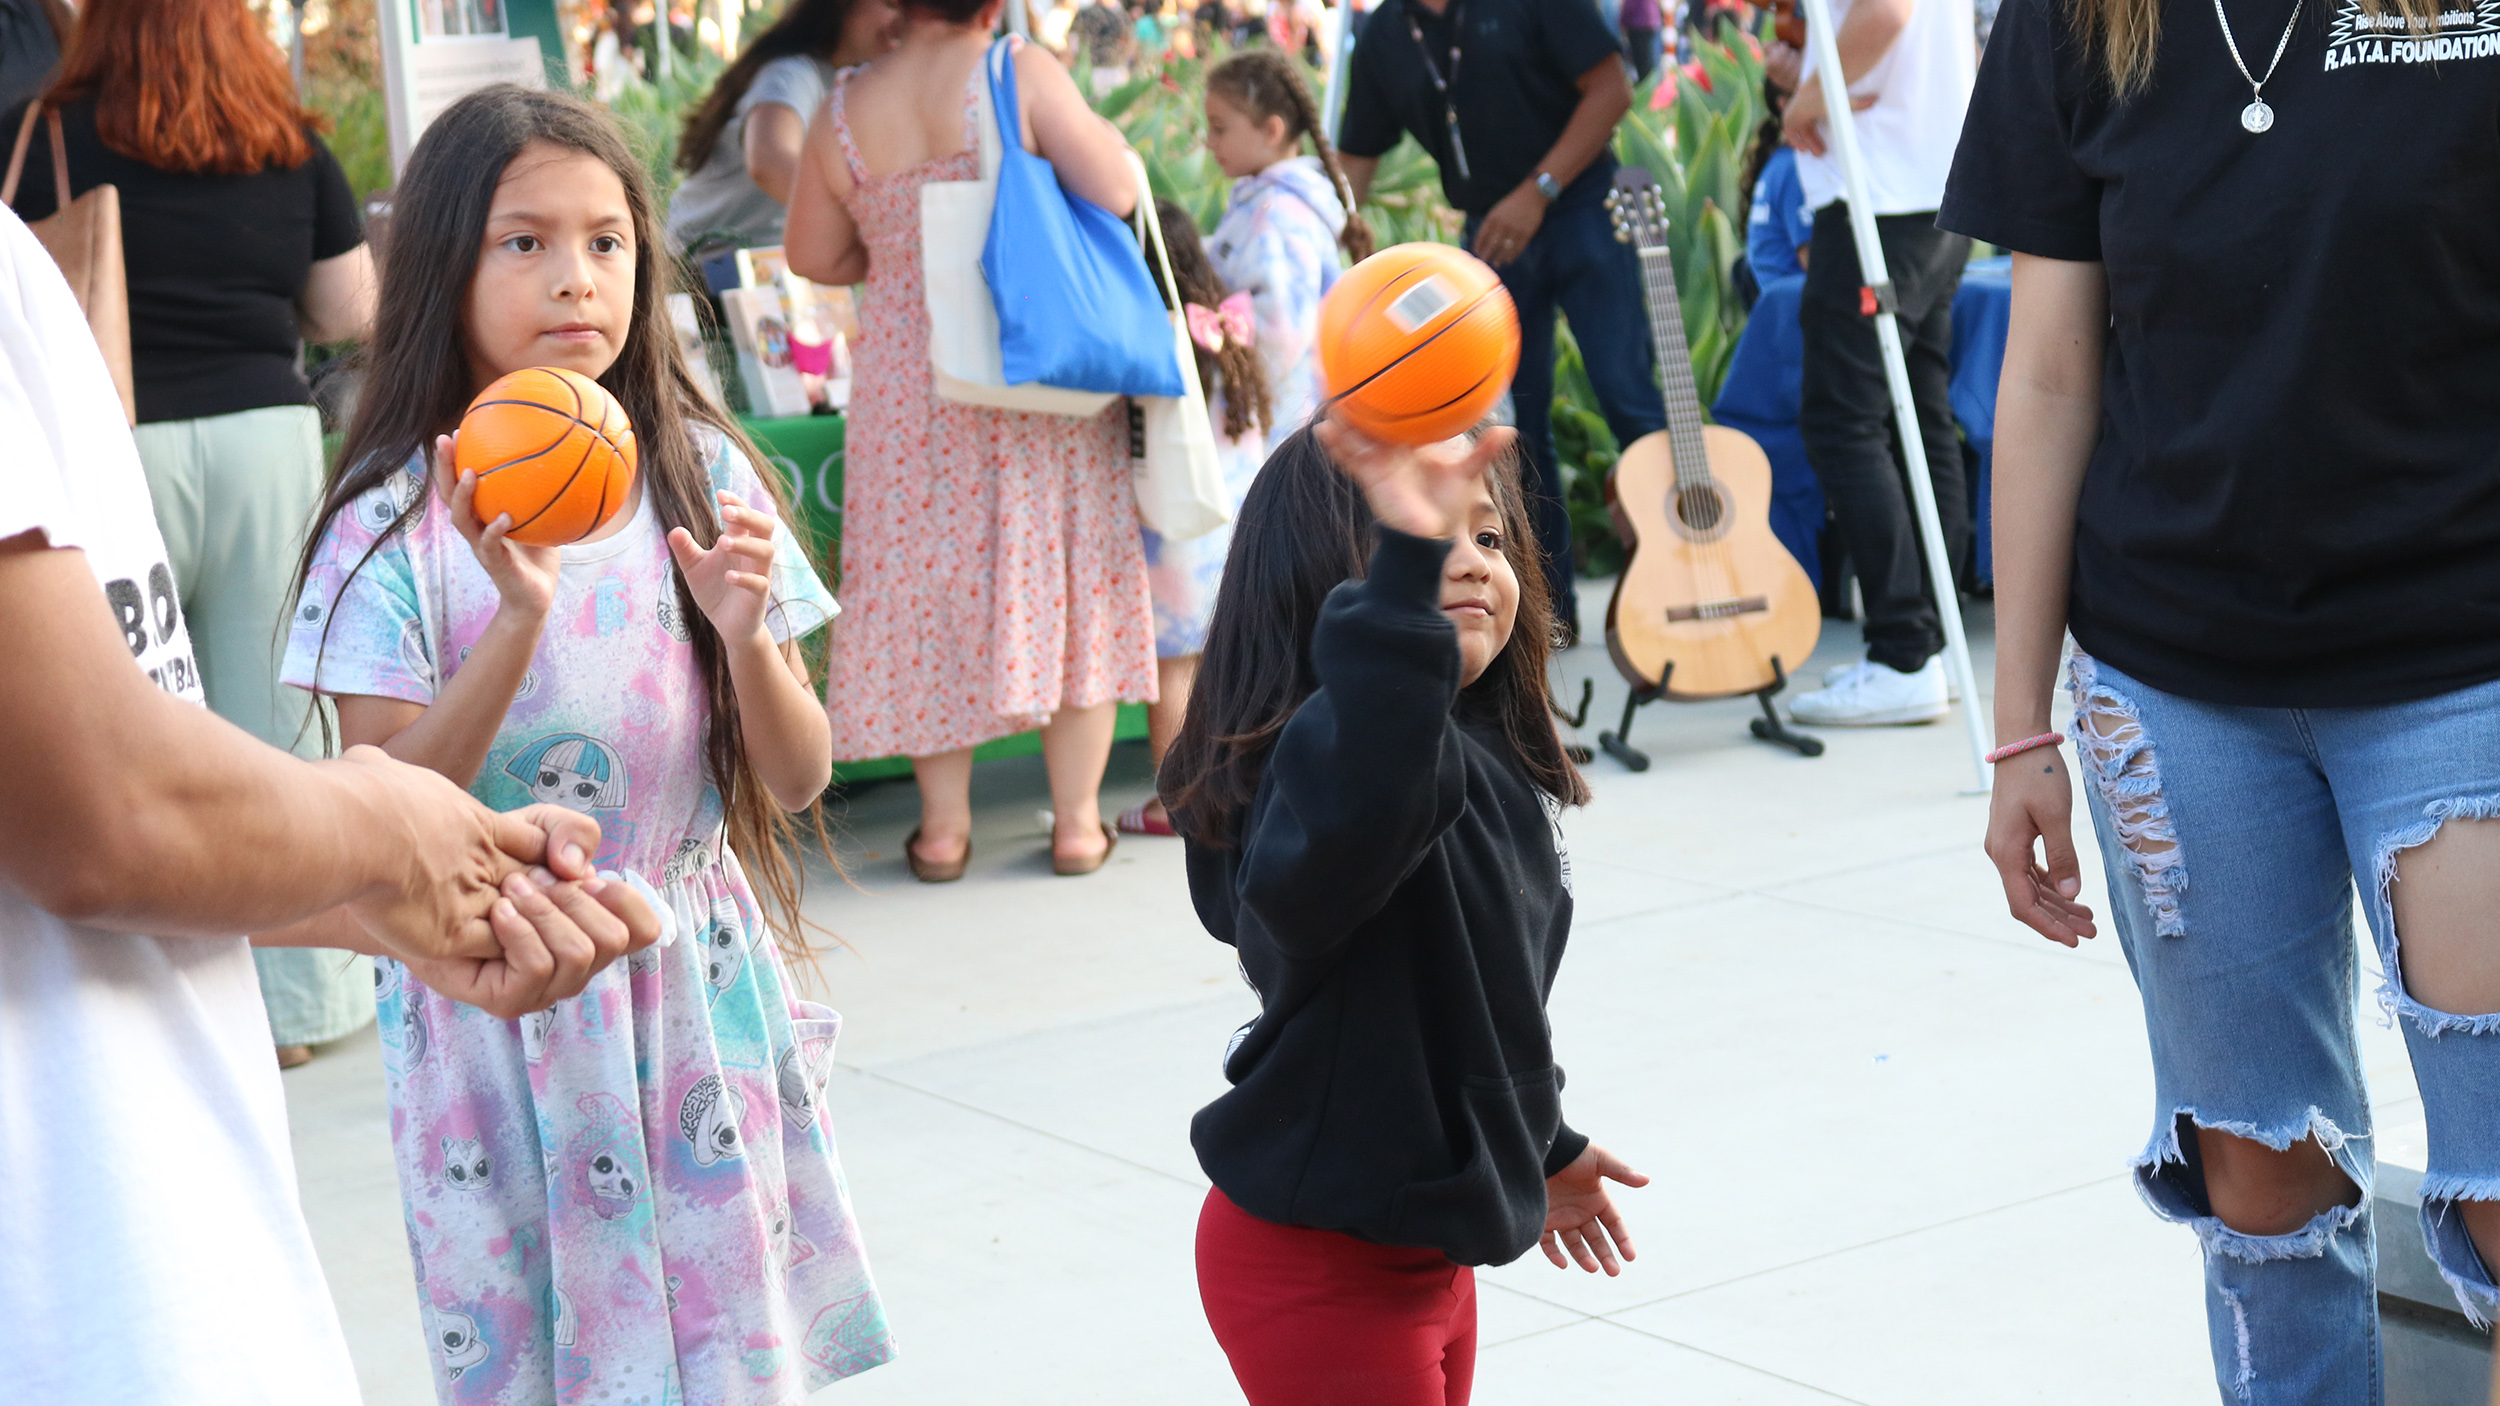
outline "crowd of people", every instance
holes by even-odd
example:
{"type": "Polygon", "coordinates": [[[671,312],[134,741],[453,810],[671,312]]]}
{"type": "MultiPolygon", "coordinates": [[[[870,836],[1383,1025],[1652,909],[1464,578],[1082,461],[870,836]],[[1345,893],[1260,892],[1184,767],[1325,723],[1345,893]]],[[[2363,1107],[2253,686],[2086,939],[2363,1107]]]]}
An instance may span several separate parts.
{"type": "MultiPolygon", "coordinates": [[[[823,1104],[836,1016],[797,992],[805,854],[837,866],[817,805],[839,760],[908,756],[921,798],[909,871],[945,884],[971,862],[973,748],[1038,729],[1051,786],[1053,871],[1093,874],[1124,835],[1177,837],[1196,910],[1260,997],[1191,1136],[1210,1183],[1195,1250],[1207,1319],[1252,1403],[1463,1404],[1475,1366],[1474,1269],[1526,1254],[1614,1275],[1635,1252],[1609,1188],[1648,1180],[1565,1121],[1545,1008],[1573,917],[1559,814],[1589,797],[1547,713],[1548,654],[1580,629],[1551,425],[1554,319],[1568,317],[1610,428],[1626,444],[1665,423],[1638,267],[1607,221],[1613,134],[1674,17],[1638,0],[1384,0],[1365,16],[1333,133],[1304,62],[1334,41],[1315,10],[1054,5],[1005,42],[1000,0],[794,0],[689,116],[667,210],[612,115],[573,96],[497,84],[450,103],[414,145],[378,268],[337,164],[242,0],[93,0],[15,27],[59,54],[0,127],[27,155],[0,238],[0,754],[0,1136],[77,1150],[19,1159],[0,1218],[0,1312],[35,1401],[352,1401],[355,1376],[296,1200],[276,1065],[378,1017],[409,1246],[442,1400],[792,1402],[895,1353],[823,1104]],[[982,178],[983,112],[1079,198],[1125,218],[1153,199],[1077,77],[1206,40],[1206,154],[1233,184],[1214,230],[1158,207],[1234,523],[1183,541],[1140,525],[1127,409],[1054,416],[949,399],[931,371],[923,190],[982,178]],[[1331,413],[1315,349],[1320,300],[1374,240],[1361,211],[1381,157],[1417,141],[1522,326],[1510,420],[1437,446],[1379,444],[1331,413]],[[837,594],[788,524],[787,486],[685,362],[665,306],[680,254],[708,242],[779,245],[802,276],[862,287],[837,594]],[[525,545],[451,464],[461,413],[488,382],[543,365],[596,378],[631,417],[641,461],[632,501],[571,546],[525,545]],[[102,184],[119,192],[133,407],[32,223],[102,184]],[[295,355],[304,339],[362,342],[367,387],[330,458],[295,355]],[[1108,819],[1099,797],[1120,703],[1148,704],[1158,798],[1108,819]],[[213,1306],[252,1292],[248,1340],[213,1306]]],[[[1971,0],[1834,0],[1835,38],[1890,286],[1865,286],[1815,60],[1773,43],[1765,134],[1748,166],[1750,269],[1805,279],[1802,434],[1865,596],[1866,653],[1794,705],[1828,726],[1928,722],[1952,706],[1907,475],[1928,475],[1955,555],[1972,530],[1946,384],[1953,294],[1974,238],[2013,251],[2014,313],[1997,433],[1998,751],[1987,844],[2015,918],[2067,946],[2089,938],[2050,697],[2063,668],[2114,908],[2155,1051],[2156,1127],[2136,1166],[2148,1202],[2203,1241],[2217,1385],[2231,1401],[2372,1403],[2379,1396],[2368,1104],[2351,1046],[2355,881],[2429,1112],[2425,1240],[2469,1317],[2500,1311],[2499,971],[2487,935],[2499,830],[2500,516],[2487,374],[2500,359],[2500,165],[2480,160],[2500,94],[2488,51],[2291,24],[2308,66],[2229,71],[2122,0],[2011,0],[1981,56],[1971,0]],[[1903,463],[1874,315],[1895,314],[1927,462],[1903,463]]]]}

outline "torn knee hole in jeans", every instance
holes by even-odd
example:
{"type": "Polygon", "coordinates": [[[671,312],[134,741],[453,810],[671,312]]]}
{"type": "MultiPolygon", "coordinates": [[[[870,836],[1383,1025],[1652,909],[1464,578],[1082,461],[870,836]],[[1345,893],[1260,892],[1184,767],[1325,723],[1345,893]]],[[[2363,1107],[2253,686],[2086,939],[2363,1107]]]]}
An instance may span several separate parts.
{"type": "Polygon", "coordinates": [[[2134,703],[2098,680],[2097,669],[2090,657],[2077,653],[2070,666],[2076,711],[2072,726],[2078,751],[2117,829],[2130,872],[2152,916],[2157,936],[2177,936],[2185,932],[2179,904],[2187,876],[2151,741],[2134,703]]]}

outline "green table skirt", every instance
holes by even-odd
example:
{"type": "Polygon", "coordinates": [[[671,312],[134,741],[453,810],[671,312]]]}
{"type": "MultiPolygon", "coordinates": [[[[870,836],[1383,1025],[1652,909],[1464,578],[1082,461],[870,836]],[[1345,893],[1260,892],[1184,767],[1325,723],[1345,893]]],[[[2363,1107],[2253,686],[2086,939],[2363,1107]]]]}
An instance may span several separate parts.
{"type": "MultiPolygon", "coordinates": [[[[799,528],[829,582],[835,581],[843,506],[844,418],[831,415],[743,421],[747,433],[783,468],[793,488],[799,528]]],[[[836,782],[855,782],[909,774],[909,762],[901,757],[836,764],[836,782]]],[[[1025,732],[985,743],[975,750],[976,760],[1032,754],[1039,750],[1039,733],[1025,732]]],[[[1147,732],[1144,706],[1126,703],[1120,707],[1116,735],[1121,740],[1144,738],[1147,732]]]]}

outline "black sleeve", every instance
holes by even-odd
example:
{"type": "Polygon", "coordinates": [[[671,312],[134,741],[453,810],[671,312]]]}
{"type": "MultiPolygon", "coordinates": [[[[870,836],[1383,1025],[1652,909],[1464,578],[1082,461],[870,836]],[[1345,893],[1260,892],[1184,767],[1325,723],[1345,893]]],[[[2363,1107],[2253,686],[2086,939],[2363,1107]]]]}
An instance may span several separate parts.
{"type": "Polygon", "coordinates": [[[2054,0],[2007,0],[1993,29],[1967,111],[1965,126],[1936,223],[1940,227],[2018,252],[2072,261],[2099,261],[2101,182],[2081,170],[2074,157],[2073,138],[2093,77],[2080,40],[2056,14],[2054,0]]]}
{"type": "Polygon", "coordinates": [[[1545,49],[1558,65],[1575,80],[1607,58],[1621,56],[1622,50],[1591,0],[1543,0],[1536,6],[1545,49]]]}
{"type": "MultiPolygon", "coordinates": [[[[1405,133],[1397,114],[1391,110],[1371,47],[1358,43],[1348,68],[1348,79],[1337,149],[1345,155],[1368,159],[1380,157],[1396,146],[1405,133]]],[[[1382,11],[1375,10],[1364,29],[1375,37],[1374,44],[1386,42],[1395,31],[1385,22],[1382,11]]]]}
{"type": "Polygon", "coordinates": [[[1558,1122],[1556,1137],[1543,1162],[1543,1174],[1549,1180],[1575,1161],[1588,1146],[1591,1140],[1588,1136],[1575,1130],[1566,1122],[1558,1122]]]}
{"type": "MultiPolygon", "coordinates": [[[[29,142],[20,179],[10,206],[24,220],[31,223],[56,214],[57,206],[49,141],[39,118],[37,129],[29,142]]],[[[0,150],[12,149],[31,102],[31,98],[10,109],[0,123],[0,150]]],[[[6,155],[0,155],[0,163],[5,163],[6,155]]]]}
{"type": "Polygon", "coordinates": [[[1412,537],[1384,528],[1367,579],[1338,585],[1324,605],[1311,648],[1319,687],[1288,720],[1270,756],[1242,843],[1236,891],[1281,949],[1306,959],[1327,952],[1378,911],[1464,807],[1464,749],[1452,712],[1460,684],[1460,659],[1454,628],[1438,608],[1441,571],[1450,543],[1412,537]]]}
{"type": "Polygon", "coordinates": [[[312,153],[307,165],[314,195],[313,260],[320,261],[350,252],[363,242],[360,214],[354,195],[335,156],[317,136],[311,136],[312,153]]]}

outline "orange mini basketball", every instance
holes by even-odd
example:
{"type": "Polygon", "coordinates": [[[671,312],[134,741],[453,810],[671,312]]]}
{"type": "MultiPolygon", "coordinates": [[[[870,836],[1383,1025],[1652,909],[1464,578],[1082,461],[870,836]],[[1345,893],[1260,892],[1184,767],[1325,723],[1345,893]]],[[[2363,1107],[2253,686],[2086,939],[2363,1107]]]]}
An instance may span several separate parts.
{"type": "Polygon", "coordinates": [[[543,367],[520,370],[496,380],[472,402],[461,423],[454,450],[454,471],[478,474],[474,505],[478,521],[491,524],[499,514],[511,514],[511,540],[549,547],[576,542],[607,523],[630,497],[638,464],[634,431],[622,407],[600,384],[574,371],[543,367]]]}
{"type": "Polygon", "coordinates": [[[1514,302],[1491,267],[1458,248],[1434,243],[1407,243],[1381,250],[1347,271],[1322,301],[1318,346],[1327,387],[1341,417],[1365,433],[1384,442],[1422,444],[1449,438],[1479,423],[1498,401],[1516,371],[1520,342],[1514,302]]]}

